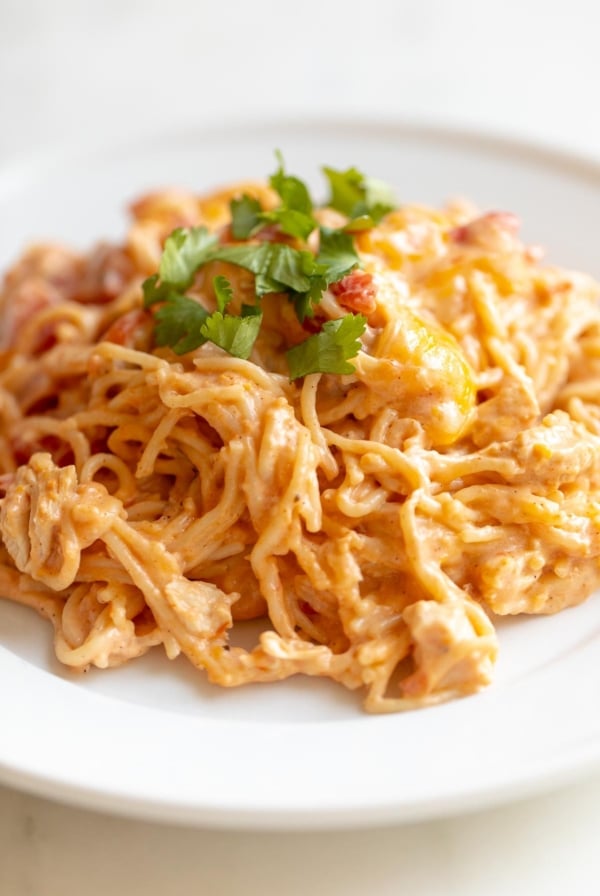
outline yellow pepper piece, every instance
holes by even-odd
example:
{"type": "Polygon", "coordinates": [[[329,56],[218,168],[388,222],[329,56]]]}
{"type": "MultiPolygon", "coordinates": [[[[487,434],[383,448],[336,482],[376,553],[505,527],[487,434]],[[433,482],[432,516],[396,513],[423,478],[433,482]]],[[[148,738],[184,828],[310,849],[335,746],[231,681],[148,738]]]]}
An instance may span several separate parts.
{"type": "Polygon", "coordinates": [[[433,322],[425,321],[407,307],[401,307],[395,318],[384,325],[377,337],[369,354],[361,353],[357,359],[357,375],[379,398],[398,410],[401,415],[419,420],[433,446],[451,445],[465,432],[475,403],[476,389],[473,372],[462,350],[452,335],[433,322]]]}

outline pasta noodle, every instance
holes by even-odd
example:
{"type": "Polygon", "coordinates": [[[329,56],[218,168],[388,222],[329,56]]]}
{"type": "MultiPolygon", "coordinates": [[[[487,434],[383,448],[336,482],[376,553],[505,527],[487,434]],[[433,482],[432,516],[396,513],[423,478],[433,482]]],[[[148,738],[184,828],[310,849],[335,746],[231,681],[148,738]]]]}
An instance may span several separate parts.
{"type": "MultiPolygon", "coordinates": [[[[263,323],[249,358],[234,357],[210,341],[180,355],[155,340],[156,308],[142,306],[142,283],[160,269],[164,242],[174,229],[201,227],[230,242],[231,200],[246,195],[268,211],[278,206],[273,187],[252,181],[201,197],[169,190],[148,195],[132,206],[132,224],[124,245],[102,245],[83,255],[53,244],[34,245],[7,273],[0,298],[3,325],[0,337],[0,595],[34,608],[53,623],[56,657],[72,669],[116,666],[161,645],[170,659],[182,653],[219,686],[274,681],[299,673],[331,678],[348,688],[362,690],[367,711],[386,712],[425,706],[478,691],[490,682],[498,648],[493,615],[553,613],[583,601],[600,582],[600,287],[589,277],[542,264],[539,252],[520,243],[516,218],[500,211],[481,214],[464,202],[438,210],[412,205],[393,210],[352,237],[361,265],[325,289],[314,318],[300,321],[287,297],[267,292],[261,301],[263,323]],[[364,315],[367,322],[351,373],[312,372],[291,380],[283,354],[325,321],[340,321],[350,312],[364,315]],[[251,651],[235,645],[230,636],[245,620],[263,617],[266,625],[251,651]]],[[[254,294],[254,273],[217,258],[198,268],[188,294],[211,314],[217,306],[215,278],[225,276],[233,289],[232,309],[254,294]]],[[[273,241],[294,245],[294,239],[271,225],[248,239],[250,246],[273,241]]],[[[313,212],[323,227],[342,227],[348,218],[330,207],[313,212]]]]}

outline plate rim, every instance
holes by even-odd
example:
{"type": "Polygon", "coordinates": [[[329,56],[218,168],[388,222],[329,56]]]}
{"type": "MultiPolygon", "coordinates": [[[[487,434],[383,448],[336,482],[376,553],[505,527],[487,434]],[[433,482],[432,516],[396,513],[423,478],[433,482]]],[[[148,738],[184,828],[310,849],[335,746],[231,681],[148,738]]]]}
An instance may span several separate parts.
{"type": "Polygon", "coordinates": [[[568,168],[576,176],[596,182],[600,176],[600,156],[595,156],[591,151],[579,150],[548,140],[514,134],[506,130],[411,116],[360,115],[354,116],[321,113],[303,116],[277,115],[209,117],[201,123],[174,123],[170,128],[146,127],[133,127],[126,137],[112,138],[103,136],[99,139],[84,137],[74,146],[69,143],[55,143],[38,151],[30,150],[19,157],[8,157],[4,162],[0,161],[0,199],[13,182],[36,174],[45,176],[55,167],[87,157],[100,158],[108,153],[121,153],[142,142],[160,142],[177,137],[184,140],[206,132],[211,135],[226,134],[243,130],[251,133],[276,128],[293,131],[312,129],[316,131],[351,132],[376,129],[386,136],[403,136],[441,141],[450,144],[466,144],[491,154],[500,153],[507,156],[541,162],[549,168],[561,170],[568,168]]]}

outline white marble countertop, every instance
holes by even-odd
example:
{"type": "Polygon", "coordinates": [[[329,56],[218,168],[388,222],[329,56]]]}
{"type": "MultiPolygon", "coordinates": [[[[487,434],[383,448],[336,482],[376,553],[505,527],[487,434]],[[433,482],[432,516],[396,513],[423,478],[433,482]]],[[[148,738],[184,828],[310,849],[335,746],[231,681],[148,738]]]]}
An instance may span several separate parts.
{"type": "MultiPolygon", "coordinates": [[[[244,4],[183,0],[108,0],[101,4],[64,0],[1,0],[0,13],[0,165],[76,143],[97,133],[100,142],[132,132],[253,115],[267,117],[330,113],[346,117],[356,114],[447,123],[526,137],[600,158],[600,117],[598,111],[600,7],[592,0],[506,0],[502,3],[479,0],[374,0],[367,4],[308,0],[296,7],[267,0],[244,4]]],[[[501,808],[437,822],[340,833],[262,833],[205,831],[143,823],[70,808],[0,787],[0,896],[143,896],[163,894],[299,894],[436,894],[466,896],[513,894],[597,894],[600,890],[600,772],[547,795],[501,808]]]]}
{"type": "Polygon", "coordinates": [[[63,807],[0,788],[0,893],[4,896],[182,896],[189,893],[210,896],[306,896],[311,893],[331,896],[397,896],[402,893],[448,896],[482,896],[486,894],[540,894],[544,896],[596,896],[600,879],[599,831],[600,781],[598,777],[544,797],[500,809],[432,823],[361,831],[318,833],[247,833],[204,831],[127,821],[63,807]]]}

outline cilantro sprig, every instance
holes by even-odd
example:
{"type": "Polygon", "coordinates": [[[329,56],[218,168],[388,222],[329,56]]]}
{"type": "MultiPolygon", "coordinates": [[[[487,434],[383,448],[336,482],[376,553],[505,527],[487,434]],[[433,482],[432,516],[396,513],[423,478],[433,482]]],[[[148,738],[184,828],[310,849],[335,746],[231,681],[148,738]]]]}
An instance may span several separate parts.
{"type": "Polygon", "coordinates": [[[358,354],[361,346],[360,337],[365,330],[366,318],[362,315],[347,314],[342,318],[327,321],[323,325],[322,329],[286,352],[291,380],[313,373],[325,373],[346,374],[354,372],[354,367],[348,362],[358,354]]]}
{"type": "Polygon", "coordinates": [[[232,236],[236,240],[246,240],[252,236],[254,236],[263,225],[262,210],[260,203],[257,199],[244,193],[240,198],[233,198],[230,203],[231,218],[232,216],[231,227],[232,236]]]}
{"type": "MultiPolygon", "coordinates": [[[[159,306],[155,313],[155,340],[158,345],[171,347],[176,354],[185,354],[210,341],[233,356],[246,359],[250,357],[262,323],[261,298],[267,294],[281,294],[294,305],[299,322],[313,316],[325,290],[361,264],[354,243],[354,232],[373,226],[393,207],[389,189],[380,182],[366,177],[353,167],[342,172],[331,168],[323,168],[330,185],[331,196],[328,204],[345,214],[350,220],[340,229],[319,227],[309,190],[299,178],[286,172],[282,156],[278,153],[278,168],[268,181],[281,200],[275,208],[264,210],[257,199],[246,194],[231,201],[231,233],[235,243],[223,244],[205,227],[177,228],[166,240],[158,271],[143,283],[144,307],[159,306]],[[212,284],[217,308],[211,313],[197,300],[187,295],[199,269],[211,261],[227,262],[254,274],[255,305],[241,304],[239,313],[229,313],[235,297],[231,282],[221,274],[213,278],[212,284]],[[292,243],[260,240],[260,232],[269,225],[290,238],[292,243]],[[307,238],[317,230],[319,247],[316,253],[309,249],[307,238]]],[[[320,330],[286,352],[291,380],[317,372],[344,374],[353,372],[351,361],[359,351],[367,320],[361,315],[347,314],[339,319],[325,321],[320,330]]]]}
{"type": "Polygon", "coordinates": [[[353,167],[343,171],[324,166],[323,171],[329,182],[330,192],[329,205],[347,216],[350,220],[346,227],[348,231],[367,229],[378,223],[383,217],[395,207],[394,195],[390,187],[383,181],[365,176],[360,171],[353,167]]]}
{"type": "Polygon", "coordinates": [[[213,287],[217,303],[217,310],[210,313],[194,299],[175,293],[171,294],[165,303],[156,313],[155,339],[158,345],[171,347],[176,354],[184,354],[197,348],[206,342],[211,342],[235,357],[249,359],[262,322],[262,312],[254,306],[243,305],[239,316],[226,313],[226,307],[233,299],[233,290],[228,279],[221,275],[213,278],[213,287]]]}
{"type": "Polygon", "coordinates": [[[269,179],[270,185],[280,198],[280,203],[275,209],[263,211],[259,201],[245,194],[240,199],[233,199],[230,205],[232,218],[232,234],[234,238],[243,240],[255,235],[267,224],[276,224],[281,232],[304,241],[319,226],[313,215],[313,203],[307,187],[299,178],[286,173],[282,156],[278,153],[279,168],[269,179]]]}
{"type": "Polygon", "coordinates": [[[213,287],[217,303],[217,310],[207,317],[200,331],[205,340],[211,342],[235,357],[245,359],[249,358],[262,322],[262,314],[259,309],[254,306],[242,305],[240,317],[226,313],[226,308],[234,298],[231,283],[224,275],[218,275],[213,280],[213,287]]]}
{"type": "Polygon", "coordinates": [[[197,348],[206,341],[201,332],[204,324],[209,316],[209,312],[195,300],[177,293],[173,293],[166,302],[155,314],[156,325],[155,330],[155,339],[158,346],[170,346],[176,354],[184,354],[197,348]]]}

